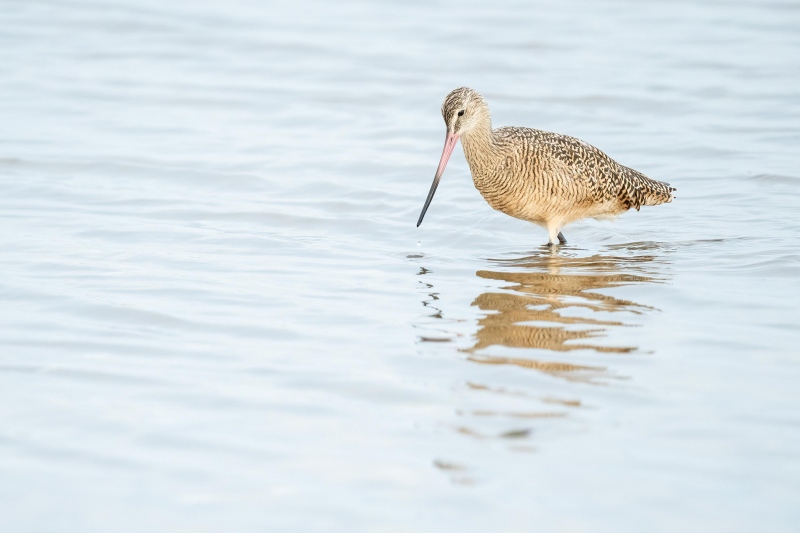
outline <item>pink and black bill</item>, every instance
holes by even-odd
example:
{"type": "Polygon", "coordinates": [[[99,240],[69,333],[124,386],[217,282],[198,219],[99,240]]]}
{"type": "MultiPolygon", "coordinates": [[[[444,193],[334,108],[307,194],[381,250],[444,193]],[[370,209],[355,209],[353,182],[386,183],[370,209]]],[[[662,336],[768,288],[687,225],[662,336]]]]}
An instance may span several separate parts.
{"type": "Polygon", "coordinates": [[[459,138],[459,135],[448,131],[446,138],[444,147],[440,161],[431,187],[417,223],[417,228],[420,225],[432,200],[451,154],[459,138]]]}

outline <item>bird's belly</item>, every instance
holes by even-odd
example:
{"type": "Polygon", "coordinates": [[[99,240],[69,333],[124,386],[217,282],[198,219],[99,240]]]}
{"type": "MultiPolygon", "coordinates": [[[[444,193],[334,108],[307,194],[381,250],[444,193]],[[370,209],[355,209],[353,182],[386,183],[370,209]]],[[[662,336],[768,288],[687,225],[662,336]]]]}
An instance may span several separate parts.
{"type": "Polygon", "coordinates": [[[510,216],[545,226],[550,221],[558,221],[565,223],[589,217],[615,217],[623,211],[616,201],[596,202],[577,187],[558,186],[544,187],[535,180],[524,180],[492,181],[475,179],[475,186],[487,202],[492,208],[510,216]]]}
{"type": "Polygon", "coordinates": [[[488,204],[494,209],[512,217],[533,222],[543,222],[546,218],[546,209],[532,198],[522,194],[516,194],[512,192],[507,194],[498,194],[494,191],[490,190],[483,190],[479,188],[479,190],[488,204]]]}
{"type": "Polygon", "coordinates": [[[479,191],[490,206],[494,209],[516,218],[539,224],[546,224],[547,221],[560,216],[574,209],[576,205],[568,199],[561,196],[549,196],[533,187],[518,186],[518,187],[501,189],[489,187],[478,187],[479,191]]]}

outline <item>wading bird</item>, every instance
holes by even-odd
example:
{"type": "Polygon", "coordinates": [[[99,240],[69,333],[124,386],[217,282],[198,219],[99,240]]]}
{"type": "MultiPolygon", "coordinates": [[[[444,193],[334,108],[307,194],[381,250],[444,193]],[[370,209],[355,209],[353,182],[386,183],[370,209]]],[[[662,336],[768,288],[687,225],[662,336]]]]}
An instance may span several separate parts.
{"type": "Polygon", "coordinates": [[[674,189],[666,183],[653,180],[637,171],[619,164],[600,150],[576,138],[560,134],[521,127],[492,128],[488,105],[479,93],[469,88],[457,88],[447,96],[442,106],[442,113],[447,129],[444,148],[434,179],[417,224],[420,225],[430,204],[455,144],[461,139],[465,156],[470,168],[475,186],[491,207],[513,217],[534,223],[548,229],[549,245],[565,244],[566,240],[561,230],[565,225],[583,218],[610,219],[634,207],[637,211],[642,205],[657,205],[672,201],[674,189]]]}

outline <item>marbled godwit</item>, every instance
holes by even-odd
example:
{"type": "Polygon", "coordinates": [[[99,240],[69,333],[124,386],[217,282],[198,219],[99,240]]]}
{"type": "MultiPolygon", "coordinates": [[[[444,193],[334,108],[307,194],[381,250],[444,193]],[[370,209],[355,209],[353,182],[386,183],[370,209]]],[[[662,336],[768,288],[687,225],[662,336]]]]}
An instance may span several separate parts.
{"type": "Polygon", "coordinates": [[[567,243],[560,229],[570,223],[583,218],[612,218],[633,207],[638,210],[643,205],[656,205],[672,201],[674,189],[666,183],[653,180],[637,171],[619,164],[600,150],[576,138],[523,127],[508,127],[492,129],[488,105],[477,92],[468,88],[459,88],[451,92],[443,103],[442,112],[447,128],[445,146],[429,193],[417,223],[420,225],[433,197],[455,144],[461,138],[465,156],[470,168],[475,186],[491,207],[513,217],[532,222],[546,228],[549,234],[549,245],[567,243]]]}

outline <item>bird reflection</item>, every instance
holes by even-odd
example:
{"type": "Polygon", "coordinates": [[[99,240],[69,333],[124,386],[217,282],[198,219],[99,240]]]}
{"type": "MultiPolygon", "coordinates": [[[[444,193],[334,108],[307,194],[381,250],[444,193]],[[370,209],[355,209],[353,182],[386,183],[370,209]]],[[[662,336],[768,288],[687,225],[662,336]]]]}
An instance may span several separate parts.
{"type": "Polygon", "coordinates": [[[606,318],[606,314],[625,312],[637,314],[652,308],[645,305],[597,292],[625,285],[660,281],[655,276],[648,274],[648,268],[657,258],[649,255],[629,257],[611,255],[594,255],[586,257],[572,257],[548,253],[518,259],[492,261],[499,268],[492,270],[480,270],[475,273],[481,278],[508,282],[500,290],[480,294],[472,304],[489,313],[479,319],[474,345],[465,351],[471,353],[470,360],[487,364],[511,364],[567,377],[582,377],[603,372],[604,368],[556,361],[541,361],[529,358],[502,357],[476,354],[492,346],[503,346],[513,348],[529,348],[554,352],[567,352],[577,350],[589,350],[606,353],[628,353],[636,350],[636,346],[624,345],[610,346],[596,342],[611,328],[629,325],[622,321],[606,318]],[[594,318],[599,314],[604,318],[594,318]]]}
{"type": "Polygon", "coordinates": [[[625,360],[639,348],[633,342],[619,341],[625,328],[639,326],[635,316],[655,311],[653,307],[618,296],[620,287],[664,282],[668,264],[664,257],[669,250],[651,242],[608,247],[601,253],[586,255],[573,249],[549,250],[520,257],[488,260],[476,273],[482,284],[492,287],[470,301],[479,311],[477,319],[465,319],[462,311],[453,312],[447,292],[437,292],[427,269],[421,268],[423,290],[426,295],[423,304],[429,313],[419,327],[426,332],[417,338],[422,342],[457,343],[468,361],[482,365],[508,366],[509,372],[484,372],[477,367],[462,370],[469,376],[463,386],[465,394],[454,411],[459,420],[446,424],[457,433],[474,439],[502,439],[512,451],[536,451],[528,442],[557,427],[574,427],[563,423],[574,413],[592,411],[603,403],[602,389],[587,389],[583,385],[609,385],[625,378],[625,360]],[[526,379],[529,370],[545,375],[545,379],[526,379]]]}

